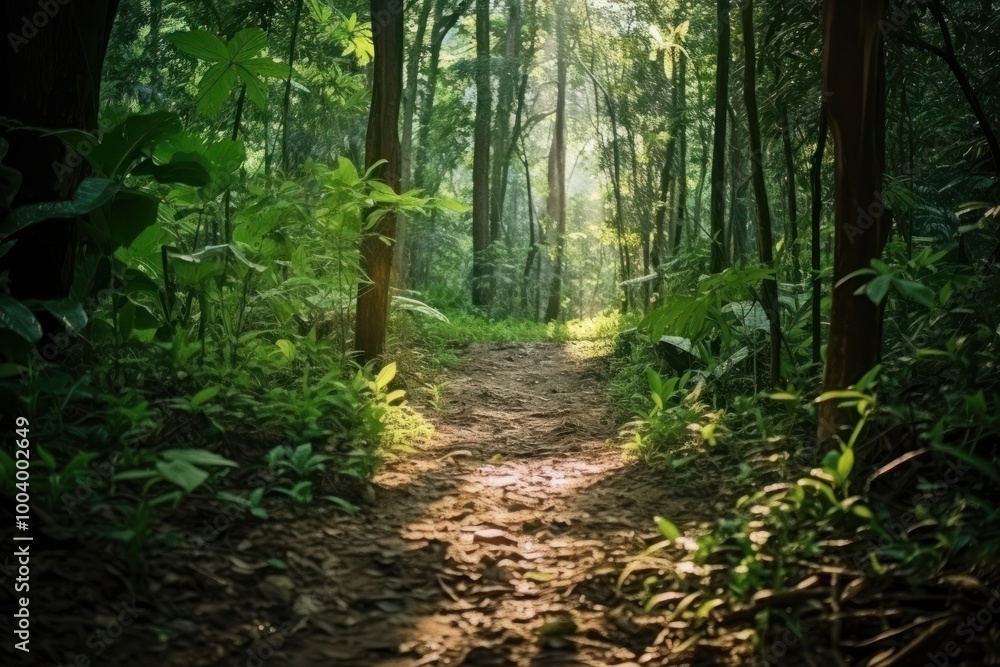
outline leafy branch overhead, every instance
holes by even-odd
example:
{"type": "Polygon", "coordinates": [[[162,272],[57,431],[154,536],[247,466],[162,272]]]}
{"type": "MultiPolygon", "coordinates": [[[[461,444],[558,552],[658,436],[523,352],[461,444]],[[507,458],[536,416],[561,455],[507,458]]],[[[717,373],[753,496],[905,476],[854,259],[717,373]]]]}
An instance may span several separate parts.
{"type": "Polygon", "coordinates": [[[200,60],[211,64],[201,77],[197,85],[198,90],[197,103],[200,111],[211,118],[217,116],[237,83],[245,87],[247,96],[258,108],[265,109],[267,102],[267,90],[262,78],[287,78],[291,71],[289,67],[261,54],[267,48],[267,35],[260,28],[247,28],[240,31],[226,43],[208,31],[200,30],[172,34],[167,37],[177,49],[200,60]]]}

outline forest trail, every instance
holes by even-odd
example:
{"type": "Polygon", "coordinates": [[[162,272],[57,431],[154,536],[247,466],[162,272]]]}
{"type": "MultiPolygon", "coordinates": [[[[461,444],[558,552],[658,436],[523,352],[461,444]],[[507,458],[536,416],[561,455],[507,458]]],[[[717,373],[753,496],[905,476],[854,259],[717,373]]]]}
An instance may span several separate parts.
{"type": "Polygon", "coordinates": [[[615,592],[615,581],[628,558],[659,537],[651,516],[666,512],[683,523],[709,510],[701,500],[667,500],[662,479],[643,467],[623,464],[620,448],[607,441],[618,433],[596,370],[598,362],[585,356],[587,342],[563,345],[525,345],[470,348],[450,381],[447,402],[433,442],[421,451],[395,459],[375,478],[376,502],[358,516],[301,536],[297,549],[302,553],[328,551],[326,580],[319,592],[321,610],[286,644],[282,664],[296,667],[339,665],[406,667],[428,665],[634,665],[649,652],[662,628],[615,592]]]}

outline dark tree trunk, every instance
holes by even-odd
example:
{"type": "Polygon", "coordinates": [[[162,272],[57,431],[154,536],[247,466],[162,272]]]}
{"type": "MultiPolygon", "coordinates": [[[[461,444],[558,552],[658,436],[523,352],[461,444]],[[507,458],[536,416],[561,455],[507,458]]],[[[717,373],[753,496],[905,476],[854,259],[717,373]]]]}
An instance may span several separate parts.
{"type": "MultiPolygon", "coordinates": [[[[375,169],[373,176],[382,180],[398,191],[400,183],[401,154],[398,130],[403,81],[404,22],[402,4],[393,0],[370,0],[371,16],[380,18],[380,28],[373,31],[374,50],[372,99],[366,138],[366,163],[368,167],[382,159],[386,162],[375,169]]],[[[382,238],[395,239],[396,215],[388,214],[365,236],[360,249],[361,268],[370,282],[359,289],[356,317],[355,345],[364,361],[377,361],[384,351],[389,307],[389,289],[392,271],[393,249],[382,238]]]]}
{"type": "Polygon", "coordinates": [[[718,40],[716,82],[716,94],[714,116],[714,137],[711,179],[710,220],[710,246],[711,250],[710,269],[712,273],[722,272],[726,265],[724,217],[725,213],[725,169],[726,135],[730,58],[730,0],[718,0],[717,7],[718,40]]]}
{"type": "MultiPolygon", "coordinates": [[[[86,174],[86,163],[78,151],[69,151],[58,138],[30,130],[16,130],[22,126],[57,129],[75,128],[93,132],[97,131],[99,92],[102,67],[118,5],[118,0],[95,0],[89,3],[53,3],[51,12],[45,12],[36,1],[8,0],[0,10],[0,25],[6,26],[7,38],[0,57],[0,70],[5,78],[0,104],[2,137],[9,145],[2,164],[21,173],[21,185],[11,203],[11,209],[35,203],[70,199],[86,174]]],[[[77,232],[76,221],[69,219],[50,219],[34,224],[11,238],[17,242],[0,260],[0,272],[8,272],[9,293],[18,298],[53,299],[67,296],[72,284],[77,232]]],[[[92,147],[82,146],[81,153],[92,147]]]]}
{"type": "Polygon", "coordinates": [[[779,111],[787,182],[788,248],[792,258],[792,278],[797,284],[801,279],[800,251],[798,233],[798,218],[795,167],[791,134],[791,129],[788,118],[787,108],[783,105],[779,111]]]}
{"type": "Polygon", "coordinates": [[[285,84],[282,118],[282,141],[281,164],[282,170],[287,172],[289,168],[288,142],[290,107],[292,83],[292,70],[294,66],[299,27],[304,0],[298,0],[296,4],[291,31],[288,62],[289,72],[285,84]]]}
{"type": "MultiPolygon", "coordinates": [[[[863,278],[843,279],[859,269],[868,268],[871,260],[880,256],[889,231],[889,219],[884,213],[881,197],[884,156],[885,96],[883,43],[879,23],[885,14],[886,0],[825,0],[823,75],[828,120],[835,147],[835,209],[833,296],[824,386],[827,391],[844,389],[853,384],[879,361],[882,333],[882,312],[866,295],[855,293],[864,282],[863,278]]],[[[858,414],[837,410],[837,401],[826,401],[820,405],[818,437],[827,441],[843,426],[850,426],[858,414]]]]}
{"type": "Polygon", "coordinates": [[[687,174],[688,150],[687,136],[688,118],[686,99],[686,81],[687,57],[684,53],[679,55],[677,82],[679,106],[678,114],[679,120],[678,130],[679,136],[679,163],[677,171],[678,182],[676,191],[677,195],[677,212],[671,250],[675,253],[680,245],[686,219],[688,187],[687,174]]]}
{"type": "Polygon", "coordinates": [[[489,182],[492,102],[490,68],[489,0],[476,0],[476,105],[474,135],[472,227],[473,255],[472,286],[472,301],[474,305],[484,307],[489,305],[491,299],[489,263],[493,260],[488,255],[491,241],[489,211],[490,205],[490,186],[489,182]]]}
{"type": "MultiPolygon", "coordinates": [[[[763,169],[763,154],[756,91],[756,63],[752,0],[745,0],[742,9],[742,27],[745,59],[744,66],[744,97],[747,113],[751,158],[751,178],[756,206],[758,250],[761,263],[769,268],[774,269],[772,230],[770,212],[763,169]]],[[[770,379],[772,387],[779,387],[781,379],[780,355],[781,341],[781,330],[776,275],[762,282],[762,303],[770,325],[770,379]]]]}

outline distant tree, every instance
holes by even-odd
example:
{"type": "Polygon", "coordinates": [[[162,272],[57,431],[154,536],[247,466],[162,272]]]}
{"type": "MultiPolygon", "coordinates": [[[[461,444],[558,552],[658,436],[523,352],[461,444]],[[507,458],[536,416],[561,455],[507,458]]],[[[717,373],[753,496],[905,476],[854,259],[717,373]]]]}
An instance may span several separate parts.
{"type": "Polygon", "coordinates": [[[565,171],[566,143],[566,108],[567,58],[568,54],[566,32],[568,18],[566,8],[566,0],[557,0],[555,8],[555,26],[557,45],[557,95],[554,128],[548,164],[549,195],[547,205],[547,213],[556,225],[555,254],[552,278],[545,316],[547,322],[557,320],[560,313],[562,298],[562,275],[565,258],[566,210],[565,171]]]}
{"type": "Polygon", "coordinates": [[[491,299],[490,275],[488,250],[491,244],[490,223],[490,156],[492,101],[490,66],[490,0],[476,0],[476,103],[474,137],[472,215],[473,265],[472,276],[472,301],[475,306],[488,306],[491,299]]]}
{"type": "Polygon", "coordinates": [[[714,273],[721,272],[726,264],[724,217],[725,199],[725,166],[726,134],[730,60],[730,0],[718,0],[717,9],[718,40],[716,78],[716,94],[714,116],[714,133],[711,178],[710,213],[710,270],[714,273]]]}

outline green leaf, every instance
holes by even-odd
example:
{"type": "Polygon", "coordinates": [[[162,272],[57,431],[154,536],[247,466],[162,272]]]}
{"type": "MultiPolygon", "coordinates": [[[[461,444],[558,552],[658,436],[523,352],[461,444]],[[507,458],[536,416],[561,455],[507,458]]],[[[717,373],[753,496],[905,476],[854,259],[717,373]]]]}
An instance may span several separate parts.
{"type": "Polygon", "coordinates": [[[217,454],[208,450],[202,449],[170,449],[162,452],[161,456],[166,459],[172,461],[184,461],[193,464],[212,466],[237,467],[236,463],[217,454]]]}
{"type": "Polygon", "coordinates": [[[881,304],[893,283],[893,276],[885,274],[875,277],[862,288],[873,303],[877,304],[881,304]]]}
{"type": "Polygon", "coordinates": [[[79,301],[71,298],[64,298],[44,301],[39,302],[42,306],[58,319],[64,326],[73,331],[79,332],[85,328],[88,320],[82,305],[79,301]]]}
{"type": "Polygon", "coordinates": [[[267,36],[265,32],[259,28],[247,28],[240,31],[227,43],[226,48],[228,52],[229,58],[232,62],[239,62],[247,60],[256,55],[267,46],[267,36]]]}
{"type": "Polygon", "coordinates": [[[198,84],[198,94],[197,103],[199,111],[210,118],[214,118],[221,112],[226,100],[236,82],[237,74],[228,62],[214,65],[203,75],[198,84]]]}
{"type": "Polygon", "coordinates": [[[392,362],[381,369],[374,381],[374,384],[376,391],[380,391],[386,387],[395,377],[397,369],[397,365],[396,362],[392,362]]]}
{"type": "Polygon", "coordinates": [[[150,175],[159,183],[164,184],[179,183],[196,187],[202,187],[208,185],[211,180],[211,176],[196,154],[178,152],[171,156],[170,161],[165,164],[156,163],[151,159],[146,159],[134,168],[131,173],[135,176],[150,175]]]}
{"type": "Polygon", "coordinates": [[[220,39],[210,32],[203,30],[194,30],[194,31],[174,33],[166,36],[167,40],[171,42],[178,50],[202,60],[213,62],[224,62],[229,60],[230,55],[226,45],[220,39]]]}
{"type": "Polygon", "coordinates": [[[156,222],[159,203],[159,199],[147,193],[131,190],[124,190],[117,193],[108,204],[92,212],[83,227],[105,253],[110,254],[122,246],[130,246],[143,231],[156,222]]]}
{"type": "Polygon", "coordinates": [[[357,514],[359,507],[337,496],[323,496],[322,498],[333,503],[346,513],[352,515],[357,514]]]}
{"type": "Polygon", "coordinates": [[[935,292],[929,287],[920,282],[900,279],[893,279],[893,287],[903,296],[929,308],[935,308],[937,304],[935,292]]]}
{"type": "Polygon", "coordinates": [[[855,459],[854,453],[852,448],[846,448],[841,454],[837,463],[837,471],[838,475],[842,480],[846,480],[853,468],[855,459]]]}
{"type": "Polygon", "coordinates": [[[177,460],[157,462],[156,468],[163,478],[190,493],[203,484],[209,477],[208,473],[185,460],[177,459],[177,460]]]}
{"type": "Polygon", "coordinates": [[[16,299],[4,294],[0,294],[0,329],[8,329],[29,343],[36,343],[41,339],[43,334],[41,326],[35,316],[28,307],[16,299]]]}
{"type": "Polygon", "coordinates": [[[405,395],[407,391],[401,389],[390,392],[386,395],[385,400],[386,404],[391,404],[397,400],[401,400],[405,395]]]}
{"type": "Polygon", "coordinates": [[[11,213],[0,226],[0,239],[7,237],[35,223],[49,219],[70,218],[89,213],[109,201],[120,190],[120,185],[103,178],[87,178],[81,182],[71,200],[38,203],[20,207],[11,213]]]}
{"type": "Polygon", "coordinates": [[[209,401],[220,393],[221,387],[219,386],[211,386],[205,388],[198,392],[192,397],[190,402],[192,406],[199,406],[209,401]]]}
{"type": "Polygon", "coordinates": [[[293,343],[285,339],[280,339],[274,343],[287,361],[293,361],[296,356],[296,349],[293,343]]]}
{"type": "Polygon", "coordinates": [[[104,176],[113,180],[120,180],[132,164],[143,152],[169,136],[180,133],[183,128],[179,117],[175,112],[159,111],[154,113],[133,115],[106,133],[103,137],[100,145],[93,150],[90,157],[91,162],[104,176]]]}
{"type": "Polygon", "coordinates": [[[681,535],[681,533],[677,526],[668,520],[657,515],[654,519],[660,532],[669,540],[677,540],[681,535]]]}

